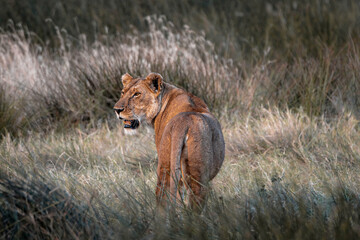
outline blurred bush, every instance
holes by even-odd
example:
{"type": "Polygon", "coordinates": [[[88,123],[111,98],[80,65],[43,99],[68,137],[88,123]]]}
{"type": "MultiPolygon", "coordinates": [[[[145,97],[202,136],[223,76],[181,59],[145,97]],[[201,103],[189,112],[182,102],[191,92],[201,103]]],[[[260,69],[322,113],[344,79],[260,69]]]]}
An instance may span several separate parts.
{"type": "MultiPolygon", "coordinates": [[[[80,0],[33,0],[29,1],[9,0],[1,0],[0,17],[0,26],[6,28],[8,18],[27,27],[42,39],[53,39],[57,40],[53,25],[58,26],[72,36],[77,36],[82,32],[93,40],[103,33],[111,33],[124,34],[133,29],[143,31],[148,27],[144,17],[150,15],[164,15],[179,28],[186,24],[196,31],[204,31],[207,37],[216,44],[217,51],[226,56],[235,57],[242,54],[260,54],[269,47],[273,49],[272,54],[279,56],[306,56],[311,55],[316,56],[322,51],[318,46],[323,43],[332,48],[339,50],[350,41],[359,38],[360,4],[357,0],[306,0],[302,1],[272,0],[237,1],[227,0],[187,0],[183,1],[169,0],[152,1],[142,0],[111,0],[107,1],[97,0],[92,1],[80,0]]],[[[55,45],[60,43],[52,41],[55,45]]]]}

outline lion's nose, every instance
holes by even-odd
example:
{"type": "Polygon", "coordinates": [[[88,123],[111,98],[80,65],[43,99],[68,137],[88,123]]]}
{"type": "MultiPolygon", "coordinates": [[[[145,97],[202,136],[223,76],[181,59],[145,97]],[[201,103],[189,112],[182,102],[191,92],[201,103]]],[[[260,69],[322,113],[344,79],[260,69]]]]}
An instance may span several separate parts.
{"type": "Polygon", "coordinates": [[[125,109],[122,107],[118,108],[114,108],[114,109],[117,114],[121,114],[119,113],[121,112],[125,109]]]}

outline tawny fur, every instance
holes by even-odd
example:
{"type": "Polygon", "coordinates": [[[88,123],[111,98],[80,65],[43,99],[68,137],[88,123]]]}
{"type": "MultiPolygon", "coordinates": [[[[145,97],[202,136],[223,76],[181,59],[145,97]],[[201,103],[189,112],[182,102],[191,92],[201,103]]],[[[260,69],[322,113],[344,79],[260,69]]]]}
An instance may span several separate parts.
{"type": "Polygon", "coordinates": [[[143,79],[139,78],[133,78],[128,74],[123,75],[122,79],[124,87],[122,95],[120,99],[115,105],[114,110],[123,109],[117,116],[127,120],[137,119],[141,122],[146,122],[154,128],[155,132],[155,139],[158,155],[158,165],[157,172],[158,178],[156,192],[157,199],[160,204],[164,205],[168,196],[175,200],[179,200],[181,188],[185,186],[190,193],[189,198],[189,202],[192,207],[197,206],[202,206],[207,194],[207,188],[208,182],[214,178],[219,171],[224,159],[225,149],[225,145],[220,125],[216,118],[210,113],[208,108],[204,102],[199,98],[185,91],[170,84],[164,82],[160,74],[152,73],[143,79]]]}

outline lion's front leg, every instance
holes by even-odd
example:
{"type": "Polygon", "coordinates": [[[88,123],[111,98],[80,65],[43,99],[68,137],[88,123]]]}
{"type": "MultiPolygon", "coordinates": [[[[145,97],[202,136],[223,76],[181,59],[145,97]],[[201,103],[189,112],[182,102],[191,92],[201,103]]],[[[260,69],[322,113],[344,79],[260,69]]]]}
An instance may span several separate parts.
{"type": "Polygon", "coordinates": [[[170,185],[170,166],[169,166],[166,164],[161,164],[160,160],[159,158],[159,162],[157,172],[158,177],[156,189],[156,197],[158,205],[160,205],[163,207],[167,206],[166,205],[166,202],[168,198],[170,185]]]}

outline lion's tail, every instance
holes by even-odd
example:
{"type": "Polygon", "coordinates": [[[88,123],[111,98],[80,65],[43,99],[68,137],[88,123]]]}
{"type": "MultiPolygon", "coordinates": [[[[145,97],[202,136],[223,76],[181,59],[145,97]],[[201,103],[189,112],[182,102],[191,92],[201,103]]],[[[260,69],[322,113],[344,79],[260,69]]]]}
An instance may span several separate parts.
{"type": "Polygon", "coordinates": [[[188,129],[183,127],[182,131],[172,134],[171,141],[171,156],[170,163],[171,173],[170,188],[170,192],[173,197],[177,198],[177,197],[179,193],[179,184],[182,180],[185,186],[187,185],[185,176],[185,168],[186,170],[185,162],[181,160],[181,154],[187,139],[187,135],[188,129]]]}

